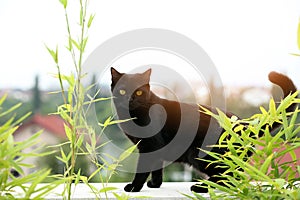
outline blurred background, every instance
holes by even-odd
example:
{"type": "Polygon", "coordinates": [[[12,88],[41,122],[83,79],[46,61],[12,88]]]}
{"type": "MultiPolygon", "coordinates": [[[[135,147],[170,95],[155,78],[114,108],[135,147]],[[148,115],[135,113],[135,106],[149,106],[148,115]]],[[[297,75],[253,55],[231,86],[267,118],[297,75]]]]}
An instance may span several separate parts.
{"type": "MultiPolygon", "coordinates": [[[[209,104],[210,95],[217,95],[224,92],[226,100],[226,108],[240,117],[247,118],[259,111],[259,106],[267,104],[271,96],[280,101],[281,91],[269,83],[267,76],[270,71],[275,70],[286,74],[291,77],[299,88],[300,84],[300,58],[289,53],[299,53],[297,46],[297,30],[300,13],[300,1],[296,0],[285,1],[279,0],[269,0],[261,1],[257,0],[247,1],[230,0],[226,1],[218,0],[209,1],[195,0],[181,1],[177,0],[153,1],[146,1],[133,0],[129,1],[111,0],[109,1],[90,1],[89,11],[96,14],[95,19],[89,34],[89,40],[86,52],[86,56],[105,41],[118,34],[128,31],[141,28],[160,28],[175,31],[188,37],[200,45],[207,53],[214,63],[223,82],[223,86],[216,86],[212,80],[204,86],[202,81],[193,79],[188,73],[184,75],[197,91],[196,96],[201,104],[209,104]]],[[[56,73],[56,69],[46,49],[45,44],[54,49],[58,44],[63,49],[67,36],[63,8],[58,1],[50,0],[0,0],[0,61],[1,65],[0,80],[0,96],[8,93],[8,98],[3,106],[5,110],[21,101],[23,105],[16,115],[21,116],[30,111],[32,115],[25,121],[16,133],[16,140],[21,140],[43,128],[43,142],[52,145],[65,141],[63,122],[60,118],[49,114],[55,112],[57,108],[62,102],[61,95],[48,93],[59,89],[59,82],[51,75],[56,73]]],[[[178,165],[171,165],[166,169],[165,181],[190,181],[192,176],[189,168],[178,165]],[[185,169],[185,173],[180,172],[185,169]]],[[[50,167],[53,174],[63,172],[63,165],[52,155],[40,160],[34,161],[37,165],[50,167]]],[[[98,121],[102,121],[113,114],[110,100],[94,105],[98,121]]],[[[130,146],[130,142],[124,137],[117,126],[112,126],[107,129],[108,139],[125,146],[130,146]]],[[[71,61],[63,50],[60,55],[63,73],[68,74],[72,72],[71,61]]],[[[76,25],[78,5],[77,1],[70,1],[69,14],[76,25]]],[[[111,181],[130,181],[132,174],[119,172],[111,181]]],[[[110,97],[108,82],[98,86],[105,89],[97,95],[100,97],[110,97]]],[[[88,160],[83,157],[79,165],[86,170],[86,175],[90,172],[88,160]]],[[[172,91],[178,93],[185,92],[176,81],[172,85],[172,91]]],[[[160,89],[155,91],[162,97],[173,98],[168,92],[160,89]]],[[[98,84],[97,78],[91,78],[90,83],[98,84]]],[[[187,103],[192,94],[186,94],[187,103]]],[[[2,118],[0,124],[4,123],[6,119],[2,118]]],[[[174,69],[181,68],[175,64],[174,69]]]]}

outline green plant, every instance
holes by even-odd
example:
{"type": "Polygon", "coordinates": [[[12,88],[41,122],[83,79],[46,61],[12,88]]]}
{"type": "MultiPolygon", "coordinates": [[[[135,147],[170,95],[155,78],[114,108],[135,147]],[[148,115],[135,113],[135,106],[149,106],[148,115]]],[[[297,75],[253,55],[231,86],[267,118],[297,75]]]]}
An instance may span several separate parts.
{"type": "MultiPolygon", "coordinates": [[[[297,38],[297,45],[299,51],[300,49],[300,18],[298,23],[297,38]]],[[[299,56],[300,56],[300,54],[298,53],[292,53],[292,55],[299,56]]]]}
{"type": "MultiPolygon", "coordinates": [[[[228,148],[228,152],[224,155],[218,153],[202,150],[216,159],[215,163],[222,167],[226,167],[227,171],[222,174],[223,180],[221,185],[207,180],[199,180],[206,185],[201,186],[209,189],[209,193],[212,199],[230,199],[234,198],[239,199],[300,199],[299,180],[300,168],[296,163],[300,161],[296,156],[295,149],[300,148],[300,140],[297,136],[300,130],[300,127],[295,123],[299,110],[297,109],[292,113],[286,113],[285,109],[293,103],[299,103],[300,99],[296,97],[298,93],[295,93],[284,99],[277,108],[274,99],[270,100],[268,111],[261,107],[261,113],[257,114],[246,120],[238,120],[234,117],[230,119],[222,112],[219,109],[217,115],[205,109],[206,113],[214,117],[224,129],[225,131],[220,138],[219,143],[213,147],[217,147],[228,148]],[[275,122],[279,122],[282,126],[275,134],[271,134],[269,129],[275,122]],[[292,160],[288,162],[279,162],[287,154],[291,155],[292,160]],[[250,151],[254,154],[250,158],[246,153],[250,151]],[[258,136],[260,131],[264,132],[263,137],[258,136]]],[[[201,196],[197,195],[197,197],[201,199],[201,196]]]]}
{"type": "Polygon", "coordinates": [[[134,150],[136,146],[129,148],[118,158],[113,158],[112,156],[99,152],[106,143],[99,145],[99,139],[107,126],[123,122],[128,120],[115,120],[111,117],[107,118],[104,123],[98,123],[101,127],[101,132],[97,134],[94,127],[88,123],[88,113],[93,104],[101,101],[110,100],[112,97],[104,98],[98,98],[98,92],[92,96],[90,91],[95,88],[95,84],[90,85],[85,87],[81,81],[87,76],[83,72],[82,66],[83,58],[88,39],[88,32],[95,16],[94,14],[88,15],[87,11],[88,5],[88,1],[79,0],[79,20],[78,24],[80,32],[77,40],[71,30],[67,8],[68,8],[68,0],[60,0],[65,12],[65,17],[67,32],[67,49],[75,71],[69,75],[62,74],[59,60],[58,47],[54,50],[46,47],[55,62],[57,70],[57,75],[60,85],[60,91],[62,95],[64,103],[57,108],[57,114],[63,118],[64,122],[65,131],[68,141],[54,147],[60,147],[60,156],[57,157],[65,166],[63,178],[66,182],[66,188],[62,195],[69,199],[71,198],[72,188],[72,183],[84,182],[91,188],[97,198],[100,198],[100,195],[115,188],[105,188],[105,183],[107,183],[118,166],[120,166],[120,162],[127,158],[134,150]],[[78,156],[87,155],[97,169],[88,176],[83,176],[81,169],[75,169],[78,156]],[[98,189],[89,183],[96,175],[103,184],[103,188],[98,189]],[[61,146],[69,145],[69,151],[65,151],[61,146]],[[108,163],[107,157],[113,161],[108,163]],[[104,175],[100,172],[105,170],[106,172],[104,175]]]}
{"type": "MultiPolygon", "coordinates": [[[[42,186],[38,186],[38,184],[43,182],[49,174],[51,170],[41,169],[34,172],[28,175],[24,175],[24,168],[34,168],[35,166],[26,163],[25,159],[34,157],[35,158],[44,156],[50,154],[51,152],[40,153],[43,147],[44,146],[40,146],[27,154],[26,149],[31,148],[39,143],[39,138],[41,131],[31,136],[29,139],[17,142],[14,139],[14,135],[13,135],[18,128],[18,124],[19,124],[31,114],[29,113],[16,120],[12,117],[0,126],[0,195],[1,199],[15,199],[19,198],[30,199],[39,199],[48,193],[53,189],[61,182],[55,181],[50,184],[47,184],[42,186]],[[17,195],[15,191],[17,189],[22,191],[22,195],[17,195]]],[[[2,105],[8,95],[4,95],[0,100],[0,118],[15,112],[22,104],[17,104],[8,110],[2,110],[2,105]]]]}

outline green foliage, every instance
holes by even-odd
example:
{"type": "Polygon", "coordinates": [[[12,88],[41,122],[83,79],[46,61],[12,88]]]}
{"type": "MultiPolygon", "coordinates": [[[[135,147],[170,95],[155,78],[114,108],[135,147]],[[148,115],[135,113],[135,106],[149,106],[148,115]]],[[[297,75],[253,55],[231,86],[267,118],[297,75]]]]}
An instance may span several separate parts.
{"type": "Polygon", "coordinates": [[[58,53],[58,47],[54,50],[46,46],[46,47],[54,62],[58,71],[56,76],[59,80],[61,93],[63,98],[63,104],[57,107],[57,112],[53,113],[59,115],[65,122],[64,127],[67,139],[67,142],[55,146],[60,148],[60,156],[55,157],[64,165],[64,180],[66,180],[66,189],[62,194],[69,200],[71,196],[71,186],[73,182],[75,185],[81,181],[88,185],[92,190],[96,197],[100,199],[100,194],[112,190],[112,188],[105,188],[105,183],[107,183],[115,172],[116,168],[120,166],[120,163],[124,160],[136,149],[136,145],[128,149],[117,158],[107,154],[101,153],[101,149],[106,143],[100,145],[99,140],[102,135],[104,130],[109,126],[129,120],[115,120],[111,117],[107,117],[104,122],[98,122],[101,132],[97,134],[93,123],[89,123],[89,110],[94,104],[111,99],[110,97],[99,97],[99,91],[92,95],[91,90],[95,88],[96,83],[86,87],[82,84],[82,80],[87,76],[83,73],[82,64],[83,57],[88,40],[88,31],[91,26],[95,16],[94,14],[88,15],[87,11],[88,1],[79,0],[79,20],[78,24],[80,31],[79,36],[74,37],[69,21],[68,10],[68,2],[65,0],[60,0],[65,12],[65,17],[68,37],[67,42],[67,49],[74,67],[74,72],[69,75],[61,74],[60,57],[58,53]],[[76,165],[79,156],[87,156],[90,162],[94,164],[96,170],[88,175],[84,175],[81,168],[76,169],[76,165]],[[103,184],[104,188],[98,189],[92,186],[89,182],[97,177],[103,184]],[[69,151],[64,148],[65,144],[69,146],[69,151]],[[107,161],[108,157],[112,162],[107,161]]]}
{"type": "Polygon", "coordinates": [[[298,49],[300,50],[300,20],[298,24],[297,38],[298,49]]]}
{"type": "Polygon", "coordinates": [[[219,153],[204,151],[208,154],[215,158],[215,162],[221,167],[225,166],[227,170],[221,175],[223,178],[221,185],[207,180],[199,181],[208,185],[201,186],[208,188],[212,199],[230,199],[234,198],[241,199],[300,199],[299,180],[300,169],[297,163],[300,159],[296,157],[295,150],[300,147],[300,140],[297,136],[300,130],[300,128],[296,123],[296,119],[299,112],[298,108],[292,113],[286,113],[285,109],[294,103],[299,103],[300,101],[297,97],[298,92],[287,97],[276,107],[274,100],[270,100],[268,111],[261,107],[261,113],[253,116],[245,120],[239,120],[235,117],[229,118],[222,112],[218,109],[218,114],[215,114],[206,109],[205,112],[218,120],[219,124],[223,127],[225,131],[220,138],[219,142],[215,147],[228,148],[228,152],[224,155],[219,153]],[[270,128],[278,122],[281,126],[275,134],[270,133],[270,128]],[[292,160],[288,162],[279,162],[287,154],[291,156],[292,160]],[[263,136],[259,137],[260,131],[263,131],[263,136]],[[254,153],[250,158],[248,152],[254,153]]]}
{"type": "MultiPolygon", "coordinates": [[[[45,169],[38,170],[28,175],[24,175],[24,168],[34,168],[34,166],[27,164],[25,160],[29,158],[41,157],[49,154],[53,152],[40,153],[42,146],[38,147],[40,148],[31,148],[39,143],[39,138],[41,131],[33,135],[28,139],[23,141],[16,142],[13,135],[18,128],[18,124],[20,124],[30,113],[27,114],[16,120],[12,117],[0,126],[0,197],[10,199],[18,198],[15,195],[15,190],[19,188],[23,191],[23,195],[19,197],[19,198],[30,199],[39,199],[43,196],[48,193],[60,183],[59,181],[55,181],[50,184],[45,185],[41,187],[38,187],[38,184],[44,181],[48,175],[49,175],[50,171],[45,169]],[[33,150],[27,153],[26,151],[29,147],[33,150]]],[[[2,106],[6,98],[5,94],[0,100],[0,111],[1,109],[0,117],[4,117],[16,111],[22,104],[18,104],[7,110],[2,110],[2,106]]]]}
{"type": "MultiPolygon", "coordinates": [[[[300,18],[298,23],[297,38],[297,46],[300,51],[300,18]]],[[[298,53],[292,53],[292,55],[296,56],[300,56],[300,54],[298,53]]]]}

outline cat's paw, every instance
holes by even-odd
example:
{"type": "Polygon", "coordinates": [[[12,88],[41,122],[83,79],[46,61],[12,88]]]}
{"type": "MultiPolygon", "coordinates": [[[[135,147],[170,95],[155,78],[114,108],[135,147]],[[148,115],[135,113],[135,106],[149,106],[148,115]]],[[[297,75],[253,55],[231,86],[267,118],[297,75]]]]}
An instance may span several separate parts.
{"type": "Polygon", "coordinates": [[[140,186],[134,186],[134,185],[130,183],[131,184],[127,184],[124,188],[125,191],[128,192],[139,192],[142,188],[142,186],[138,187],[140,186]]]}
{"type": "Polygon", "coordinates": [[[162,183],[161,182],[159,183],[152,183],[154,182],[150,180],[150,181],[147,182],[147,186],[150,188],[160,188],[160,187],[162,183]]]}
{"type": "Polygon", "coordinates": [[[208,189],[206,188],[200,187],[200,185],[198,184],[191,186],[191,191],[198,193],[207,193],[208,191],[208,189]]]}

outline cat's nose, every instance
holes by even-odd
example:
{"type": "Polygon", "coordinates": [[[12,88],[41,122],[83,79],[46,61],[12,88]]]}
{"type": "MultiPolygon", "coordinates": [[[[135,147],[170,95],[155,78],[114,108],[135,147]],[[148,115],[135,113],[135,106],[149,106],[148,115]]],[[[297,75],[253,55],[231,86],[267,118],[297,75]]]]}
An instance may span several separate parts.
{"type": "Polygon", "coordinates": [[[132,96],[128,98],[128,102],[132,102],[133,100],[132,96]]]}

